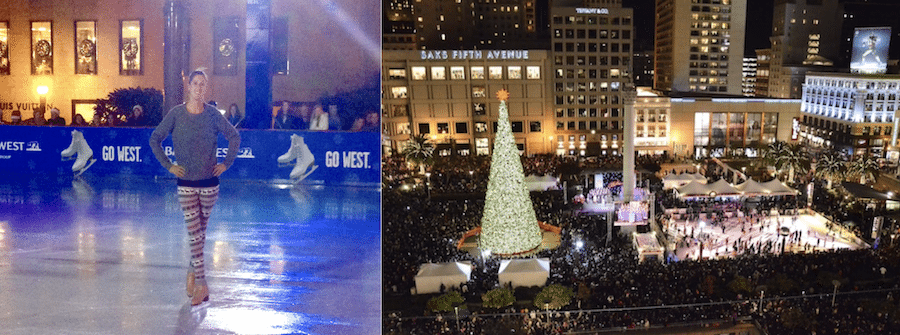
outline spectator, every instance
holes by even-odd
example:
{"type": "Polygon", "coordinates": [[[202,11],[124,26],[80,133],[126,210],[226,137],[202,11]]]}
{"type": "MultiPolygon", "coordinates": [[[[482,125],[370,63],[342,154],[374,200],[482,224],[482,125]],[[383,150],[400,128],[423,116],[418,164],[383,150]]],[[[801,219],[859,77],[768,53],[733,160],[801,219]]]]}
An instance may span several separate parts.
{"type": "Polygon", "coordinates": [[[296,124],[295,125],[295,129],[304,130],[308,130],[310,124],[311,118],[311,114],[309,108],[309,106],[305,104],[301,104],[298,109],[298,113],[295,120],[296,124]]]}
{"type": "Polygon", "coordinates": [[[342,120],[338,114],[338,109],[336,105],[330,105],[328,113],[328,130],[343,130],[342,120]]]}
{"type": "Polygon", "coordinates": [[[364,124],[361,131],[370,132],[379,132],[381,126],[379,118],[379,113],[375,111],[370,111],[365,117],[364,124]]]}
{"type": "Polygon", "coordinates": [[[22,121],[22,125],[28,125],[41,126],[45,125],[45,120],[43,116],[43,114],[44,114],[42,109],[35,109],[33,112],[33,118],[22,121]]]}
{"type": "Polygon", "coordinates": [[[57,108],[53,108],[49,111],[51,112],[51,117],[46,122],[47,125],[54,126],[65,126],[66,124],[66,120],[60,117],[60,112],[57,108]]]}
{"type": "Polygon", "coordinates": [[[232,103],[229,107],[225,115],[226,119],[236,128],[238,128],[243,118],[239,109],[236,103],[232,103]]]}
{"type": "Polygon", "coordinates": [[[296,118],[291,110],[289,101],[282,101],[280,109],[275,117],[274,129],[297,129],[295,126],[296,122],[296,118]]]}
{"type": "Polygon", "coordinates": [[[127,127],[143,127],[148,126],[146,120],[146,116],[141,105],[134,105],[131,114],[123,125],[127,127]]]}
{"type": "Polygon", "coordinates": [[[91,124],[87,123],[84,118],[81,114],[76,114],[73,118],[73,120],[70,126],[74,126],[83,127],[91,126],[91,124]]]}
{"type": "Polygon", "coordinates": [[[10,125],[21,125],[21,116],[20,111],[16,110],[15,110],[11,112],[10,121],[10,122],[6,124],[10,125]]]}
{"type": "Polygon", "coordinates": [[[329,116],[325,111],[324,113],[323,106],[320,104],[315,105],[309,129],[312,130],[329,130],[329,116]]]}

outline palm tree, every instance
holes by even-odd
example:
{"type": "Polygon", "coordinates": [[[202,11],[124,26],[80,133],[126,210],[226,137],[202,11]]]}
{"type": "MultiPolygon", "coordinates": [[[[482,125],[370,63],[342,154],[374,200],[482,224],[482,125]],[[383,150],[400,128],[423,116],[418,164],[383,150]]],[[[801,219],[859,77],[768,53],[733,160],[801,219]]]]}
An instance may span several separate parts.
{"type": "Polygon", "coordinates": [[[781,171],[788,169],[788,183],[793,184],[795,173],[806,174],[810,167],[810,161],[802,147],[798,144],[786,144],[779,148],[779,155],[775,159],[777,168],[781,171]]]}
{"type": "Polygon", "coordinates": [[[844,177],[847,170],[846,162],[844,160],[838,152],[831,150],[824,153],[817,162],[815,169],[815,176],[827,180],[827,189],[831,189],[833,179],[842,180],[844,177]]]}
{"type": "Polygon", "coordinates": [[[867,180],[871,180],[874,182],[879,173],[879,167],[877,161],[868,155],[860,155],[850,163],[849,170],[849,174],[853,176],[860,176],[860,184],[866,184],[867,180]]]}
{"type": "Polygon", "coordinates": [[[425,165],[430,164],[433,158],[433,153],[435,148],[433,144],[429,142],[427,137],[422,134],[412,136],[401,153],[406,158],[407,162],[411,163],[418,167],[421,175],[425,173],[425,165]]]}

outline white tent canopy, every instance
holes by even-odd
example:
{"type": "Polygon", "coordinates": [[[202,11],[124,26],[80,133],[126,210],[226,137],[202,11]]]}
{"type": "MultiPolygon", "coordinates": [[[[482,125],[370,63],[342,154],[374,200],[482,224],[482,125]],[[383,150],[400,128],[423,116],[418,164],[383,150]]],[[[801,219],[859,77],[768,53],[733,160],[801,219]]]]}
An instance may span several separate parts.
{"type": "Polygon", "coordinates": [[[680,174],[670,174],[663,178],[664,188],[665,189],[679,188],[691,182],[692,181],[696,181],[702,184],[706,184],[707,179],[701,175],[697,174],[682,173],[680,174]]]}
{"type": "Polygon", "coordinates": [[[742,192],[746,196],[750,196],[769,195],[770,191],[763,186],[759,183],[752,179],[748,179],[743,183],[736,186],[735,188],[742,192]]]}
{"type": "Polygon", "coordinates": [[[549,175],[544,176],[530,175],[524,178],[524,182],[526,187],[529,191],[544,191],[550,188],[557,188],[558,185],[557,178],[549,175]]]}
{"type": "Polygon", "coordinates": [[[710,185],[707,185],[710,191],[715,193],[716,196],[727,196],[740,195],[741,193],[740,191],[723,179],[721,179],[710,185]]]}
{"type": "Polygon", "coordinates": [[[797,191],[787,186],[782,182],[777,179],[773,179],[773,180],[760,184],[764,187],[770,191],[770,195],[793,195],[797,194],[797,191]]]}
{"type": "Polygon", "coordinates": [[[709,196],[710,191],[707,185],[699,183],[699,182],[695,180],[677,189],[678,194],[682,197],[702,197],[709,196]]]}
{"type": "Polygon", "coordinates": [[[416,294],[439,293],[442,283],[446,289],[459,286],[462,283],[468,282],[471,277],[472,267],[470,262],[466,261],[464,262],[434,263],[428,263],[422,264],[419,271],[415,277],[416,290],[416,294]]]}
{"type": "Polygon", "coordinates": [[[550,273],[550,262],[548,258],[533,258],[529,259],[523,259],[501,260],[500,269],[498,275],[499,282],[504,286],[508,283],[512,283],[512,287],[520,287],[543,286],[545,285],[550,273]]]}

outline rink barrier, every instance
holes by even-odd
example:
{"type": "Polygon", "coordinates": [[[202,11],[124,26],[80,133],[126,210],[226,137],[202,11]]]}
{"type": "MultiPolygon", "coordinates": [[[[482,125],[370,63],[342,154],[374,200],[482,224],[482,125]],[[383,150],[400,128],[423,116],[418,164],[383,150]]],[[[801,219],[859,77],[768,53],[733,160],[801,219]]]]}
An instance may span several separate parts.
{"type": "MultiPolygon", "coordinates": [[[[160,177],[174,178],[154,157],[149,145],[149,138],[154,128],[106,128],[84,127],[12,126],[0,126],[0,172],[7,178],[36,174],[52,176],[74,175],[73,167],[78,161],[76,155],[66,158],[61,155],[73,141],[73,131],[81,132],[96,161],[85,171],[83,175],[160,177]]],[[[291,135],[298,135],[313,157],[316,168],[298,183],[362,185],[376,185],[380,183],[380,134],[369,132],[328,132],[273,130],[239,130],[242,139],[239,153],[232,167],[219,178],[226,179],[235,179],[289,182],[296,162],[278,164],[278,157],[288,153],[292,145],[291,135]]],[[[227,152],[228,142],[220,134],[217,145],[217,155],[221,161],[227,152]]],[[[162,144],[170,159],[174,160],[171,135],[162,144]]]]}

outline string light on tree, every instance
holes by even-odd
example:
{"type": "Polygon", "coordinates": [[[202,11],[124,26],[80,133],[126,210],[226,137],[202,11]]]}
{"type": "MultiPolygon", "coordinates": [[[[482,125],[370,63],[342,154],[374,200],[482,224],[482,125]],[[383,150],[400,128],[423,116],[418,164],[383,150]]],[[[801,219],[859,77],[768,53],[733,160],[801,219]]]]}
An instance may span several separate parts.
{"type": "Polygon", "coordinates": [[[536,249],[542,245],[542,235],[531,200],[524,182],[524,174],[518,150],[511,129],[506,102],[510,94],[505,90],[499,90],[495,96],[501,101],[497,132],[495,139],[484,211],[479,247],[483,250],[492,250],[493,254],[512,255],[536,249]]]}

